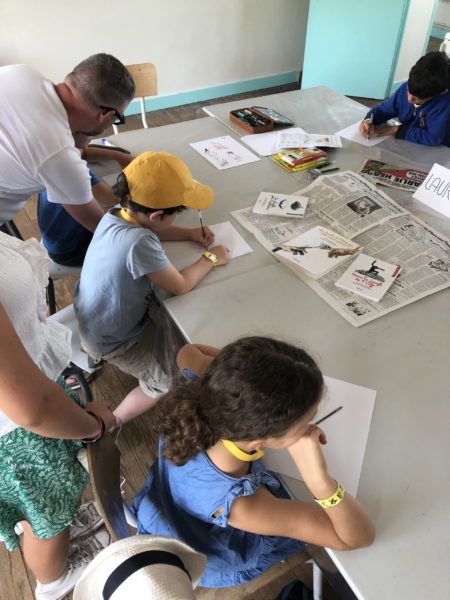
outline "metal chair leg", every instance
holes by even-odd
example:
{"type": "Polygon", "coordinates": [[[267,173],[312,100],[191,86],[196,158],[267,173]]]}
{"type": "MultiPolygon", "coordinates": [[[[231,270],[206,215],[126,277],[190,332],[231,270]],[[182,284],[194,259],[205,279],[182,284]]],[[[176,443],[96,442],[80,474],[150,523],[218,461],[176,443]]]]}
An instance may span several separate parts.
{"type": "Polygon", "coordinates": [[[47,288],[47,302],[49,309],[49,314],[51,315],[56,313],[56,302],[54,284],[52,278],[49,277],[47,288]]]}
{"type": "Polygon", "coordinates": [[[80,385],[80,389],[82,392],[83,397],[86,403],[94,401],[93,400],[92,394],[88,383],[85,377],[81,368],[71,362],[67,368],[62,372],[62,377],[67,377],[72,375],[76,377],[80,385]]]}
{"type": "Polygon", "coordinates": [[[19,230],[15,224],[13,220],[11,220],[1,225],[1,230],[5,233],[13,237],[15,237],[21,240],[23,240],[23,238],[19,230]]]}

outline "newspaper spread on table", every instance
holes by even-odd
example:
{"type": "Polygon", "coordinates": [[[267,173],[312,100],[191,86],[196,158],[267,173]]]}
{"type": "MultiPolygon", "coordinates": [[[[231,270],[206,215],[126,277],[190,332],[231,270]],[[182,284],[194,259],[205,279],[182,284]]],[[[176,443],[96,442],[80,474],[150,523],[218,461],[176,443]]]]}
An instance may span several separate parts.
{"type": "Polygon", "coordinates": [[[297,193],[309,198],[308,209],[304,219],[291,219],[255,214],[251,207],[232,212],[233,217],[245,228],[270,252],[273,248],[318,225],[327,226],[363,246],[365,253],[402,266],[401,274],[383,298],[376,303],[336,287],[335,282],[351,263],[351,258],[317,280],[301,277],[305,282],[343,317],[355,327],[363,325],[390,312],[450,286],[450,240],[412,215],[358,174],[348,171],[343,173],[320,177],[309,186],[297,193]]]}

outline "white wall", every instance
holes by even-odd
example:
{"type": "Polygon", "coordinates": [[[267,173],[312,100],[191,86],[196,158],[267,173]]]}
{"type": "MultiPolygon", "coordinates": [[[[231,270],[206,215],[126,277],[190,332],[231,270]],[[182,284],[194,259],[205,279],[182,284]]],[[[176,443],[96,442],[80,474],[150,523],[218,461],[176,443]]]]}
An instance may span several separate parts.
{"type": "Polygon", "coordinates": [[[404,81],[408,79],[409,70],[423,54],[425,45],[427,43],[432,16],[435,5],[435,0],[411,0],[409,10],[406,21],[397,64],[394,77],[394,82],[404,81]]]}
{"type": "Polygon", "coordinates": [[[302,66],[309,0],[165,0],[129,0],[125,2],[108,0],[0,0],[0,64],[27,63],[34,66],[55,82],[59,82],[70,69],[88,55],[102,51],[112,53],[125,63],[154,62],[158,70],[158,86],[160,94],[179,92],[299,70],[302,66]]]}

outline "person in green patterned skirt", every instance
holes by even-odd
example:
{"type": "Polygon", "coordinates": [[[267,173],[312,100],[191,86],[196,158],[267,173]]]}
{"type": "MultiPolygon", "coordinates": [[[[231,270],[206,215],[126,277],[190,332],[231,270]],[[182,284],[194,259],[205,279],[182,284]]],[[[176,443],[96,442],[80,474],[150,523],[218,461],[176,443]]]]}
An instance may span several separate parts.
{"type": "Polygon", "coordinates": [[[84,410],[75,394],[71,398],[68,389],[59,376],[70,360],[70,332],[65,326],[46,319],[45,286],[48,280],[48,260],[36,239],[24,241],[0,233],[0,525],[0,536],[9,551],[19,546],[18,527],[23,531],[23,554],[28,565],[37,578],[36,600],[58,600],[72,589],[90,560],[109,543],[107,532],[98,533],[73,546],[68,542],[73,536],[70,526],[80,507],[81,496],[89,476],[75,457],[82,445],[81,440],[96,441],[115,424],[115,418],[107,406],[99,403],[89,403],[89,410],[84,410]]]}

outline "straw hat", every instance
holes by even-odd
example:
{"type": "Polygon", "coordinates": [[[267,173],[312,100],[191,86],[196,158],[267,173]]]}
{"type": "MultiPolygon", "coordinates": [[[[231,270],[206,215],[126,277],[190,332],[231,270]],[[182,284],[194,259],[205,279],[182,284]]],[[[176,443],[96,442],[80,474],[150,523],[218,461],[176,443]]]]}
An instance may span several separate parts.
{"type": "Polygon", "coordinates": [[[178,540],[171,538],[149,535],[136,535],[113,543],[98,554],[84,572],[74,590],[73,600],[140,600],[144,599],[161,600],[191,600],[195,598],[193,589],[198,584],[206,563],[206,557],[178,540]]]}

